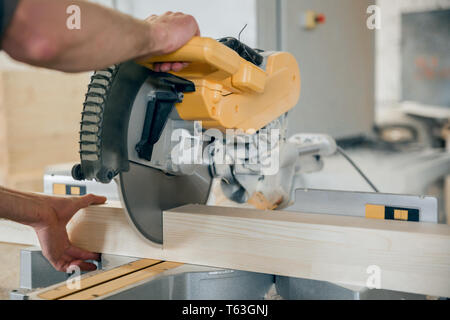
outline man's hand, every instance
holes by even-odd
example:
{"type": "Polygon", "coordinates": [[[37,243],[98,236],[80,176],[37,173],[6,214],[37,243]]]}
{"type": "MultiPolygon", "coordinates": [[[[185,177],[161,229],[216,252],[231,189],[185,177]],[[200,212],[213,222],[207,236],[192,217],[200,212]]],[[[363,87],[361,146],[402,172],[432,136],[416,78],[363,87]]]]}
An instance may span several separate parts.
{"type": "Polygon", "coordinates": [[[56,270],[66,272],[70,266],[77,265],[81,270],[90,271],[97,269],[94,264],[86,262],[85,260],[99,260],[99,254],[89,252],[74,246],[70,243],[66,229],[66,225],[77,211],[90,205],[104,203],[106,198],[90,194],[82,197],[52,197],[44,196],[42,203],[36,209],[36,216],[40,218],[38,222],[31,224],[36,232],[44,255],[56,270]]]}
{"type": "MultiPolygon", "coordinates": [[[[174,13],[169,11],[164,14],[159,16],[153,15],[146,19],[146,22],[150,24],[151,28],[150,36],[152,47],[149,56],[163,55],[173,52],[180,48],[190,40],[193,36],[200,36],[200,30],[198,24],[193,16],[184,14],[179,12],[174,13]]],[[[186,62],[168,62],[155,65],[155,71],[167,72],[172,70],[176,72],[179,71],[189,64],[186,62]]]]}
{"type": "MultiPolygon", "coordinates": [[[[194,36],[200,35],[198,24],[192,16],[179,13],[173,13],[169,12],[160,16],[153,15],[144,21],[88,1],[60,0],[21,0],[18,4],[14,15],[1,40],[1,48],[9,54],[12,58],[32,65],[69,72],[74,72],[98,70],[111,65],[134,59],[169,53],[181,47],[194,36]],[[69,16],[66,12],[68,6],[76,4],[80,9],[80,29],[68,29],[66,23],[69,16]]],[[[187,64],[175,63],[161,64],[157,67],[157,71],[178,71],[187,64]]]]}

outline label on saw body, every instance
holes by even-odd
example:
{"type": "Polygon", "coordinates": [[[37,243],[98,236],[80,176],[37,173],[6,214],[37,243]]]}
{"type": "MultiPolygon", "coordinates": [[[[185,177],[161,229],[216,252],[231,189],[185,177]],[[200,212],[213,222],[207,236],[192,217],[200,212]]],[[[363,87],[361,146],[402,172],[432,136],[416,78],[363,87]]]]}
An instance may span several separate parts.
{"type": "Polygon", "coordinates": [[[400,207],[396,207],[380,205],[370,204],[365,204],[365,218],[380,219],[394,220],[407,221],[414,221],[419,222],[419,209],[415,209],[400,207]]]}
{"type": "Polygon", "coordinates": [[[58,195],[76,195],[80,196],[86,194],[86,186],[78,185],[71,185],[58,183],[54,183],[53,186],[53,194],[58,195]]]}

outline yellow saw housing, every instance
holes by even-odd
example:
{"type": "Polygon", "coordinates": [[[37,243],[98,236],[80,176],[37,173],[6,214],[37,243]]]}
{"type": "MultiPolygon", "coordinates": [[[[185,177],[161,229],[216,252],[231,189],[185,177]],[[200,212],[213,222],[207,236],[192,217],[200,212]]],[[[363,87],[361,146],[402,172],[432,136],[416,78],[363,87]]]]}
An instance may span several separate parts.
{"type": "Polygon", "coordinates": [[[248,133],[257,131],[295,106],[299,98],[300,90],[300,72],[295,58],[287,52],[274,52],[266,58],[265,70],[244,59],[235,51],[213,39],[201,37],[194,37],[185,46],[170,54],[139,61],[138,63],[153,70],[154,63],[183,61],[190,62],[189,66],[173,74],[194,82],[196,88],[195,92],[186,93],[182,102],[176,105],[179,116],[184,120],[201,121],[204,128],[233,129],[241,129],[248,133]]]}

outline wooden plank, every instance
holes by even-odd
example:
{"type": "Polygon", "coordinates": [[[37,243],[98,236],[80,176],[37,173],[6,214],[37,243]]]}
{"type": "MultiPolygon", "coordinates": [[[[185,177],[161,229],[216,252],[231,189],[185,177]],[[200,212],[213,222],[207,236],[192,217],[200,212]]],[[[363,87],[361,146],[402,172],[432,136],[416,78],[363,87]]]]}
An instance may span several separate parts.
{"type": "Polygon", "coordinates": [[[425,223],[376,220],[352,217],[217,207],[198,206],[192,205],[164,212],[164,246],[160,247],[145,241],[130,226],[117,202],[103,206],[90,207],[82,213],[77,214],[70,227],[71,238],[77,245],[93,251],[142,257],[227,268],[329,281],[346,285],[365,286],[369,277],[368,268],[373,265],[381,269],[381,288],[440,296],[450,296],[450,226],[425,223]]]}
{"type": "Polygon", "coordinates": [[[263,211],[247,209],[222,208],[199,206],[188,206],[164,212],[164,248],[167,260],[186,262],[197,264],[321,280],[350,285],[365,286],[369,277],[368,270],[369,266],[377,266],[381,272],[381,288],[441,296],[450,296],[450,229],[447,225],[366,219],[362,218],[285,212],[263,211]]]}
{"type": "Polygon", "coordinates": [[[13,222],[5,219],[0,219],[0,242],[21,244],[26,245],[39,246],[39,242],[35,232],[31,227],[13,222]]]}
{"type": "Polygon", "coordinates": [[[300,213],[191,205],[164,212],[164,246],[157,246],[143,239],[129,224],[120,203],[113,202],[102,206],[93,206],[77,213],[69,226],[70,239],[77,245],[91,251],[226,268],[328,281],[335,283],[364,287],[369,277],[368,270],[369,266],[379,266],[381,273],[381,288],[438,296],[450,296],[450,226],[426,223],[363,219],[365,218],[300,213]]]}
{"type": "Polygon", "coordinates": [[[113,280],[142,270],[161,262],[162,261],[151,259],[142,259],[105,271],[101,271],[92,274],[88,274],[81,279],[79,288],[69,288],[65,283],[57,285],[37,294],[40,299],[51,300],[62,299],[70,295],[73,295],[80,292],[113,280]]]}
{"type": "Polygon", "coordinates": [[[99,298],[127,287],[152,278],[166,271],[177,267],[182,265],[181,263],[169,262],[163,262],[158,264],[150,266],[144,269],[137,271],[107,282],[98,285],[93,287],[86,290],[81,291],[68,296],[59,300],[91,300],[99,298]]]}

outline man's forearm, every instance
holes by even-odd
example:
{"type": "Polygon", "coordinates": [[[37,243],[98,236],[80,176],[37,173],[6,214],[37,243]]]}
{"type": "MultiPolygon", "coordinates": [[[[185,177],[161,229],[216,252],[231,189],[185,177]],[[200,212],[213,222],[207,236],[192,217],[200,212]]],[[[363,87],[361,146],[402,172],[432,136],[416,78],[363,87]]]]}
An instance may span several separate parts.
{"type": "Polygon", "coordinates": [[[76,213],[81,209],[94,204],[101,204],[107,201],[105,197],[97,196],[90,194],[78,197],[59,197],[15,191],[7,188],[0,187],[0,218],[4,218],[28,225],[35,229],[43,254],[56,269],[60,271],[66,272],[71,265],[78,265],[82,270],[91,271],[96,269],[95,265],[84,260],[99,260],[99,255],[82,249],[75,246],[70,242],[66,228],[67,224],[76,213]]]}
{"type": "Polygon", "coordinates": [[[30,193],[26,193],[13,190],[2,187],[0,187],[0,218],[8,219],[20,223],[35,226],[44,219],[39,216],[37,208],[43,205],[43,200],[37,195],[30,193]]]}
{"type": "Polygon", "coordinates": [[[2,40],[2,48],[16,60],[39,66],[70,72],[86,71],[100,68],[148,54],[151,50],[150,26],[144,21],[138,20],[116,11],[91,3],[83,1],[55,0],[20,0],[13,19],[2,40]],[[66,12],[67,7],[74,4],[80,6],[80,29],[68,29],[65,22],[69,16],[66,12]]]}

